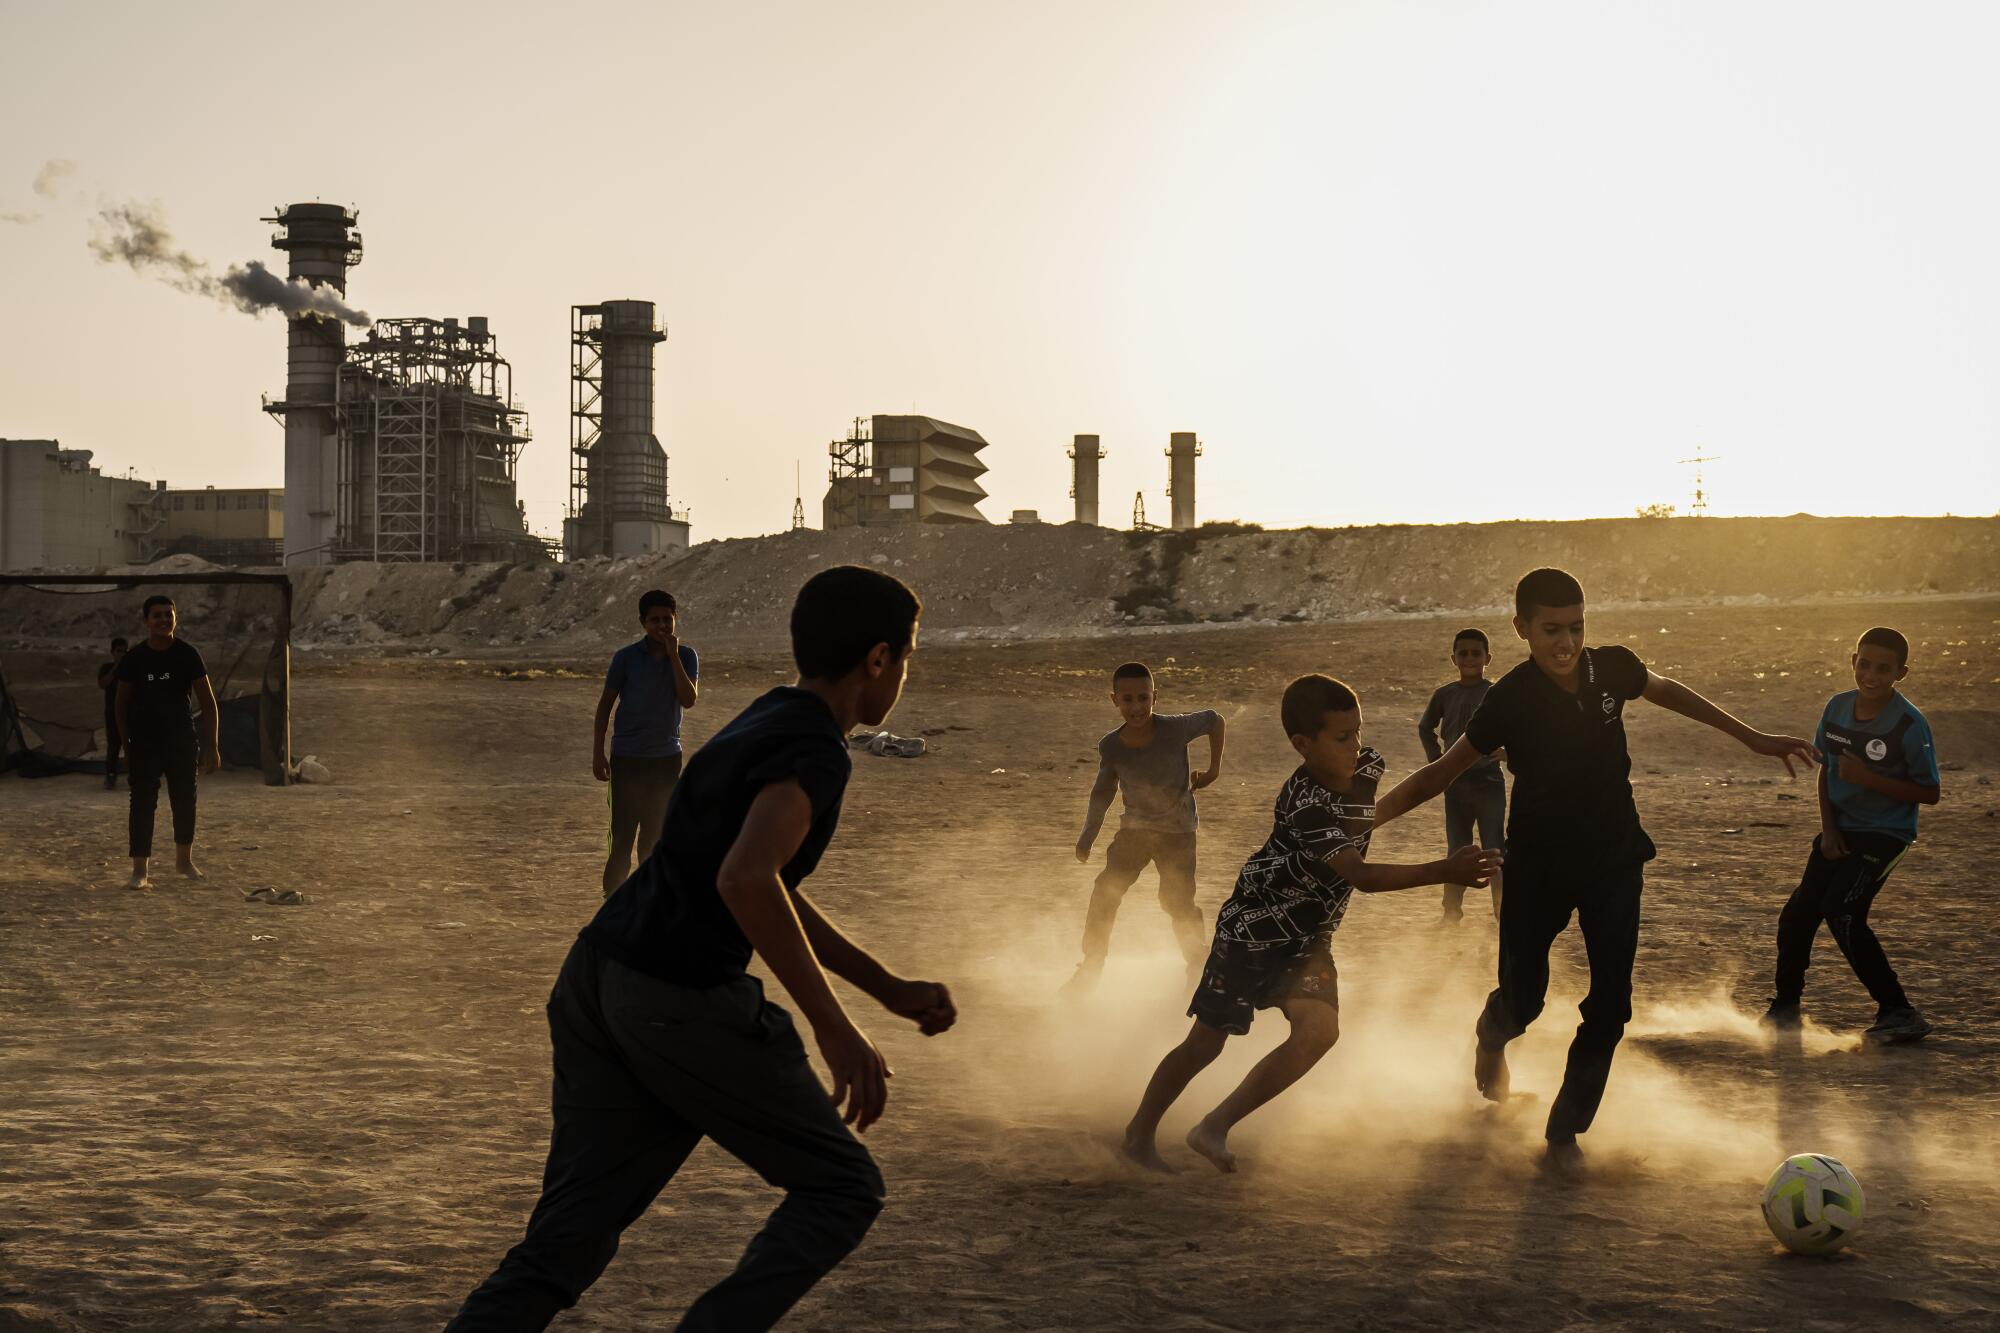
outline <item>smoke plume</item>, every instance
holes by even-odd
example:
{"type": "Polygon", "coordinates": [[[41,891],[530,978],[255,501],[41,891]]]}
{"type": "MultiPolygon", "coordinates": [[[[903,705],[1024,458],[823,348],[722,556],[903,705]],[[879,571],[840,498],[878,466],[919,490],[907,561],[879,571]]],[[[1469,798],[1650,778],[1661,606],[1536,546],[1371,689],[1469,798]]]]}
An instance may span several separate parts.
{"type": "Polygon", "coordinates": [[[373,323],[367,314],[346,304],[333,289],[279,277],[258,260],[232,267],[218,277],[206,262],[177,247],[156,206],[132,202],[102,208],[89,247],[101,262],[119,264],[185,292],[213,299],[254,315],[273,310],[288,317],[338,320],[363,328],[373,323]]]}
{"type": "Polygon", "coordinates": [[[62,180],[76,170],[77,165],[73,160],[57,158],[48,160],[35,176],[32,187],[37,196],[52,200],[57,198],[62,180]]]}
{"type": "MultiPolygon", "coordinates": [[[[38,197],[52,200],[58,197],[61,180],[76,170],[76,163],[67,159],[49,159],[34,177],[31,188],[38,197]]],[[[39,221],[42,215],[38,210],[0,210],[0,223],[28,225],[39,221]]]]}

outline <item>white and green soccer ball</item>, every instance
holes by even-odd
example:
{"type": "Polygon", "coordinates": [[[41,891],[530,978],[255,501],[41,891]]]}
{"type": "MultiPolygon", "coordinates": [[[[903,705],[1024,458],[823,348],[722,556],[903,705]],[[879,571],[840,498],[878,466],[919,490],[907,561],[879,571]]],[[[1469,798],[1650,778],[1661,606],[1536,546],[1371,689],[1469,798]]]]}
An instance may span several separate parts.
{"type": "Polygon", "coordinates": [[[1865,1198],[1861,1186],[1849,1169],[1836,1159],[1820,1154],[1799,1154],[1780,1163],[1765,1187],[1762,1203],[1763,1216],[1775,1237],[1793,1252],[1811,1255],[1827,1255],[1847,1244],[1861,1229],[1865,1214],[1865,1198]]]}

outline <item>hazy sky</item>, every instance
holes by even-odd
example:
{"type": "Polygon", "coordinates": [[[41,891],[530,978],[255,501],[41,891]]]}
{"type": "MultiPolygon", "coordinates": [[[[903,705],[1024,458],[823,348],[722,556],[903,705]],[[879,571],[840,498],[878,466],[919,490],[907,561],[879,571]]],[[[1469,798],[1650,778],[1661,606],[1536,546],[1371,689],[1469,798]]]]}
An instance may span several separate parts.
{"type": "Polygon", "coordinates": [[[114,469],[194,485],[280,485],[282,432],[257,406],[284,386],[284,329],[98,262],[85,245],[98,208],[130,200],[157,202],[182,247],[218,267],[277,256],[259,215],[315,197],[359,206],[367,250],[349,296],[373,315],[489,315],[537,434],[520,473],[533,527],[554,533],[567,495],[568,306],[622,297],[655,299],[667,324],[656,423],[697,539],[776,531],[788,524],[797,463],[816,525],[828,442],[856,415],[920,410],[984,433],[992,518],[1018,506],[1065,518],[1070,436],[1103,436],[1105,520],[1123,524],[1135,489],[1161,517],[1169,431],[1201,434],[1200,515],[1282,525],[1621,515],[1646,502],[1688,503],[1695,449],[1722,456],[1707,474],[1715,513],[1995,513],[2000,495],[2000,182],[1993,170],[2000,8],[1988,4],[1668,3],[1060,3],[76,5],[0,3],[0,437],[57,437],[114,469]]]}

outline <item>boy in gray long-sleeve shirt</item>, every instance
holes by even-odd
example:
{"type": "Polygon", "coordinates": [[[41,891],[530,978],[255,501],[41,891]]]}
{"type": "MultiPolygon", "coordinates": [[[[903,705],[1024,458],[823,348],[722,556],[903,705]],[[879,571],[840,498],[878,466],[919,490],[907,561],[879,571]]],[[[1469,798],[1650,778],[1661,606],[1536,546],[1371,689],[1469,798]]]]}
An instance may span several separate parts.
{"type": "Polygon", "coordinates": [[[1094,883],[1084,931],[1082,961],[1065,990],[1079,993],[1092,987],[1103,969],[1113,922],[1123,896],[1150,862],[1159,868],[1161,905],[1170,915],[1190,971],[1201,967],[1210,941],[1195,896],[1197,814],[1193,793],[1218,778],[1226,729],[1221,716],[1209,710],[1186,714],[1155,714],[1153,679],[1147,665],[1133,662],[1120,665],[1113,674],[1112,696],[1124,723],[1099,741],[1099,771],[1091,792],[1086,822],[1075,851],[1078,861],[1086,863],[1114,794],[1122,790],[1124,806],[1120,827],[1107,850],[1105,867],[1094,883]],[[1190,773],[1188,744],[1203,735],[1210,737],[1209,766],[1202,772],[1190,773]]]}
{"type": "MultiPolygon", "coordinates": [[[[1460,678],[1435,690],[1417,726],[1428,761],[1434,762],[1461,737],[1493,684],[1482,675],[1491,655],[1486,635],[1475,627],[1460,630],[1453,641],[1452,656],[1460,678]]],[[[1446,789],[1443,802],[1449,855],[1472,843],[1476,824],[1479,846],[1503,851],[1506,804],[1504,778],[1498,753],[1483,758],[1446,789]]],[[[1448,884],[1444,888],[1442,925],[1457,924],[1462,918],[1463,886],[1448,884]]],[[[1496,871],[1491,882],[1495,920],[1499,916],[1502,890],[1501,877],[1496,871]]]]}

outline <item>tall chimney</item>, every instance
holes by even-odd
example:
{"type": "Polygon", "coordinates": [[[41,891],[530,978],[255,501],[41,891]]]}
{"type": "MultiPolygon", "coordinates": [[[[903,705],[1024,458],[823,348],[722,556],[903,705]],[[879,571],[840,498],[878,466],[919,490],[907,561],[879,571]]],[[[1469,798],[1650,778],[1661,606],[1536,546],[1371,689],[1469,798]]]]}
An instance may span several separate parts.
{"type": "MultiPolygon", "coordinates": [[[[340,320],[305,316],[288,319],[288,375],[284,399],[266,409],[283,417],[285,429],[284,558],[287,566],[331,563],[336,534],[339,486],[334,406],[337,382],[344,355],[344,326],[340,320]]],[[[330,288],[344,298],[346,270],[361,260],[362,238],[353,230],[359,213],[339,205],[298,202],[262,220],[280,226],[270,244],[288,255],[290,279],[330,288]]]]}
{"type": "Polygon", "coordinates": [[[1075,502],[1074,521],[1094,526],[1099,525],[1099,462],[1105,456],[1098,435],[1075,435],[1073,446],[1067,454],[1073,460],[1073,479],[1070,493],[1075,502]]]}
{"type": "Polygon", "coordinates": [[[676,532],[669,504],[667,457],[654,431],[654,351],[667,336],[650,301],[619,300],[572,308],[573,380],[580,388],[573,420],[573,467],[582,470],[581,495],[574,500],[575,516],[566,527],[566,548],[570,560],[598,555],[620,557],[685,547],[685,530],[676,532]]]}
{"type": "Polygon", "coordinates": [[[1176,530],[1191,529],[1196,526],[1195,460],[1202,454],[1202,448],[1194,432],[1173,432],[1170,436],[1170,447],[1166,454],[1170,460],[1170,477],[1167,491],[1171,499],[1171,527],[1176,530]]]}

